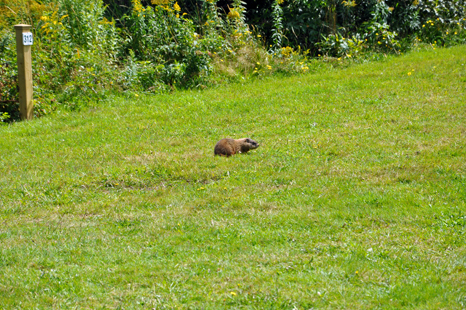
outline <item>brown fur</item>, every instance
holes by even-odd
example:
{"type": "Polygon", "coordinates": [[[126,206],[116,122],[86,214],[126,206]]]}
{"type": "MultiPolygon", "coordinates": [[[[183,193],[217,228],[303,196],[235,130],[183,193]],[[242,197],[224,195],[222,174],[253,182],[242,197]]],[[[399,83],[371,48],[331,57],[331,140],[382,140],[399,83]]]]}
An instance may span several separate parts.
{"type": "Polygon", "coordinates": [[[226,156],[228,157],[235,154],[240,153],[246,153],[250,150],[259,147],[259,144],[255,141],[249,138],[237,139],[223,138],[215,145],[214,152],[215,155],[226,156]]]}

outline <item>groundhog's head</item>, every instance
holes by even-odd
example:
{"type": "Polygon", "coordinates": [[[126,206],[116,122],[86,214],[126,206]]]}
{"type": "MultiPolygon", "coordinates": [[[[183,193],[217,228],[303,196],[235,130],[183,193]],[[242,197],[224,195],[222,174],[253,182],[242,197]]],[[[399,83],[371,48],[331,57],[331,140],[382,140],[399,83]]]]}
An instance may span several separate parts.
{"type": "Polygon", "coordinates": [[[243,140],[242,138],[241,151],[242,153],[246,152],[252,149],[255,149],[259,147],[259,144],[255,141],[249,138],[244,138],[243,140]]]}

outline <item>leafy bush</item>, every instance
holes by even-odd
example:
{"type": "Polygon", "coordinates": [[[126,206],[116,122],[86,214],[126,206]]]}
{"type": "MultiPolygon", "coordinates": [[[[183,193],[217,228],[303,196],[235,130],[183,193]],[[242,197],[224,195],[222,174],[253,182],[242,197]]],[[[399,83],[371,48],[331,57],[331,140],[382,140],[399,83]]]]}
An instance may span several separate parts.
{"type": "Polygon", "coordinates": [[[18,72],[16,60],[15,39],[13,33],[5,31],[1,31],[0,34],[0,122],[6,121],[10,119],[19,119],[19,108],[17,78],[17,72],[18,72]]]}
{"type": "Polygon", "coordinates": [[[253,0],[248,5],[248,22],[258,26],[265,36],[267,44],[276,44],[280,42],[284,46],[300,47],[310,50],[313,55],[328,53],[333,56],[354,53],[348,45],[353,45],[358,52],[362,48],[378,52],[398,52],[409,47],[416,36],[423,38],[432,43],[445,35],[447,29],[458,23],[464,26],[466,6],[464,0],[440,0],[436,1],[428,0],[401,1],[393,0],[323,0],[319,1],[303,0],[253,0]],[[428,34],[422,26],[427,27],[428,20],[439,24],[435,33],[430,28],[428,34]],[[358,37],[364,40],[364,45],[357,44],[358,37]],[[339,38],[351,38],[343,40],[339,38]]]}
{"type": "MultiPolygon", "coordinates": [[[[89,72],[89,76],[86,80],[92,79],[95,85],[96,76],[102,75],[104,79],[109,72],[116,63],[120,50],[120,45],[121,41],[116,30],[114,23],[109,21],[103,16],[104,12],[101,1],[91,0],[82,0],[78,1],[70,0],[60,0],[57,10],[42,17],[40,36],[41,40],[44,44],[42,51],[57,58],[53,61],[64,61],[63,66],[59,67],[66,67],[71,78],[78,76],[83,76],[78,73],[84,70],[89,72]]],[[[64,75],[60,78],[66,78],[64,75]]]]}
{"type": "Polygon", "coordinates": [[[141,75],[145,91],[155,85],[159,80],[168,85],[176,84],[189,87],[196,86],[203,82],[203,77],[207,76],[211,70],[209,55],[206,48],[206,41],[195,32],[195,27],[191,20],[184,18],[180,13],[181,9],[175,1],[174,7],[163,6],[149,7],[143,7],[138,0],[133,0],[134,7],[131,15],[125,19],[128,26],[128,39],[125,47],[126,51],[132,51],[138,61],[143,61],[143,65],[152,68],[141,75]]]}
{"type": "MultiPolygon", "coordinates": [[[[33,22],[34,41],[33,64],[33,80],[35,107],[34,111],[36,116],[46,114],[56,109],[57,104],[64,104],[74,108],[103,98],[107,90],[114,88],[113,82],[117,77],[116,62],[119,51],[120,40],[113,22],[107,21],[103,16],[104,10],[101,1],[87,0],[74,1],[68,0],[59,0],[56,6],[49,6],[54,9],[50,11],[44,11],[42,16],[33,22]]],[[[17,119],[17,93],[10,87],[9,94],[9,101],[3,104],[1,112],[7,111],[13,119],[17,119]]],[[[15,51],[15,43],[12,32],[4,31],[2,37],[2,49],[6,51],[15,51]]],[[[16,63],[16,55],[12,53],[2,53],[2,58],[0,64],[16,63]]],[[[13,72],[3,70],[0,76],[1,81],[13,77],[13,72]]]]}
{"type": "MultiPolygon", "coordinates": [[[[341,35],[337,33],[338,34],[323,37],[323,41],[318,43],[319,48],[319,52],[326,56],[330,56],[343,57],[341,56],[350,57],[354,57],[358,55],[363,52],[364,46],[364,40],[357,34],[349,38],[346,38],[341,35]]],[[[321,54],[318,54],[319,57],[321,54]]]]}

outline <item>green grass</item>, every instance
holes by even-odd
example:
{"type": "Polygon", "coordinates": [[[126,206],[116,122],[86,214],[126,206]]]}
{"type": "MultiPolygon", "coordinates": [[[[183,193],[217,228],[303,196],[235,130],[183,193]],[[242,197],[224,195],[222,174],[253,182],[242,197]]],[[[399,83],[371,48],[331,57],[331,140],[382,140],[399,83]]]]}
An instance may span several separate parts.
{"type": "Polygon", "coordinates": [[[222,309],[232,308],[257,309],[464,309],[466,305],[466,97],[466,45],[453,48],[419,52],[385,60],[299,76],[258,80],[244,85],[236,84],[200,92],[189,91],[153,97],[135,96],[133,100],[119,99],[83,112],[61,112],[49,117],[0,127],[0,303],[2,308],[32,309],[98,308],[144,309],[163,308],[222,309]],[[213,157],[213,146],[222,137],[250,137],[262,143],[259,149],[229,158],[213,157]]]}

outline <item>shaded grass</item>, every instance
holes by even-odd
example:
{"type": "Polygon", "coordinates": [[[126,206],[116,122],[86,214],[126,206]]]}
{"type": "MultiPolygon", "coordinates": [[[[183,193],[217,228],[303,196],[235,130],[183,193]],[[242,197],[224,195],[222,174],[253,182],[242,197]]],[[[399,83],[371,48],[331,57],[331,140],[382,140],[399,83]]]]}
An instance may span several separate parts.
{"type": "Polygon", "coordinates": [[[466,172],[465,46],[411,54],[379,62],[294,77],[268,79],[199,92],[194,91],[153,97],[134,96],[134,100],[114,99],[105,106],[78,113],[63,112],[48,118],[1,127],[0,200],[0,299],[5,308],[238,308],[258,309],[361,308],[463,309],[466,305],[466,172]],[[222,137],[247,137],[260,141],[262,147],[247,154],[225,158],[213,157],[213,146],[222,137]]]}

